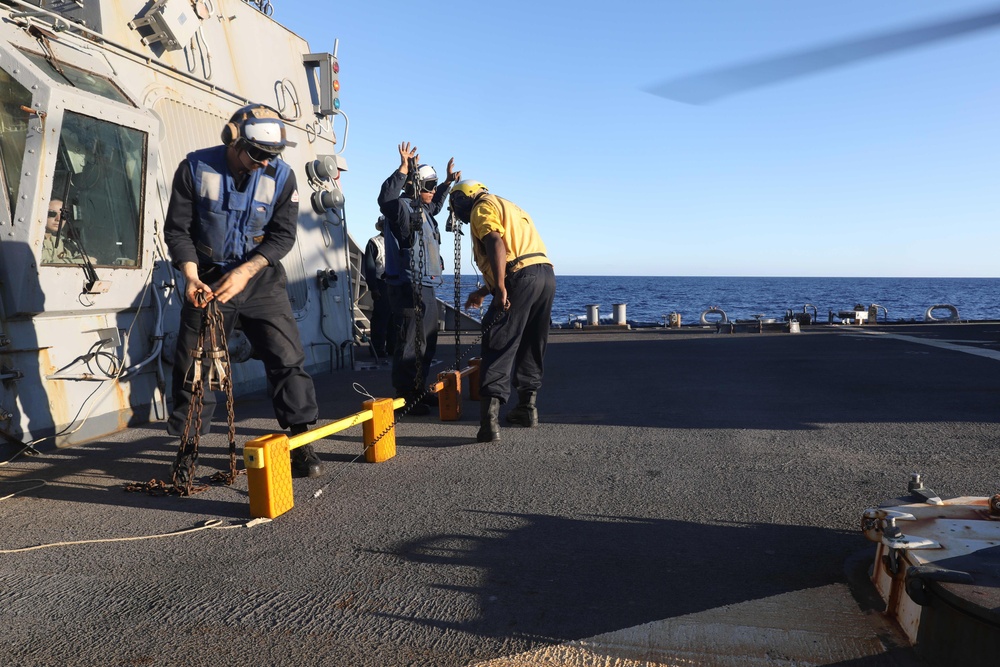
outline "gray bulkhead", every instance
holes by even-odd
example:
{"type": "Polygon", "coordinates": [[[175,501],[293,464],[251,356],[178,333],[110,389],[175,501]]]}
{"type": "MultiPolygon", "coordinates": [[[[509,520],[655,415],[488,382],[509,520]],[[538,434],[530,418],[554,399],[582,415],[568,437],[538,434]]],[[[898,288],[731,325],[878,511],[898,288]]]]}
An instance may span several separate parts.
{"type": "MultiPolygon", "coordinates": [[[[342,208],[315,213],[310,196],[340,186],[305,168],[319,160],[346,169],[334,132],[334,114],[318,115],[312,99],[315,71],[303,64],[307,43],[242,0],[216,0],[202,5],[197,28],[184,48],[167,49],[140,26],[129,27],[151,5],[136,1],[65,3],[67,17],[83,18],[106,42],[45,12],[29,18],[30,4],[17,0],[0,1],[0,158],[0,373],[0,434],[23,443],[52,438],[59,446],[83,442],[137,423],[164,418],[180,302],[179,274],[170,267],[161,235],[173,173],[187,152],[219,143],[221,127],[235,109],[249,101],[274,105],[287,119],[289,138],[296,143],[283,156],[296,172],[300,196],[299,241],[283,262],[289,277],[289,289],[311,372],[324,372],[340,365],[344,341],[354,341],[354,294],[350,256],[359,252],[348,234],[342,208]],[[50,204],[61,199],[61,246],[45,236],[50,204]]],[[[233,364],[237,392],[264,388],[262,364],[252,359],[233,364]]]]}

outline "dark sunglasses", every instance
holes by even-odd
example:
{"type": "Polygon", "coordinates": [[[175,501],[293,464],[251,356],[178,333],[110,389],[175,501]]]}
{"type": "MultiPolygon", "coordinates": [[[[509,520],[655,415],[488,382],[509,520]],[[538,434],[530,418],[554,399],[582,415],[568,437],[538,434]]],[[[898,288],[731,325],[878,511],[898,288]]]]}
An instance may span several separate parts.
{"type": "Polygon", "coordinates": [[[58,216],[61,212],[61,210],[49,210],[47,213],[47,217],[50,218],[54,218],[58,216]]]}
{"type": "Polygon", "coordinates": [[[422,188],[422,192],[434,192],[436,189],[438,184],[434,181],[423,182],[422,188]]]}
{"type": "Polygon", "coordinates": [[[268,160],[272,160],[277,156],[274,153],[262,150],[249,144],[244,144],[243,149],[252,162],[262,165],[268,160]]]}

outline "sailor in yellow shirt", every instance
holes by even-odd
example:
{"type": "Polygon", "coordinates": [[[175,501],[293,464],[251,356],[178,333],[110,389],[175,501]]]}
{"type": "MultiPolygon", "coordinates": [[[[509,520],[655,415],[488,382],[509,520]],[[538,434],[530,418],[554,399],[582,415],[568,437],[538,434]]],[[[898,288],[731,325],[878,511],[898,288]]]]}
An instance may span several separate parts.
{"type": "Polygon", "coordinates": [[[482,361],[480,368],[481,423],[477,438],[479,442],[499,441],[499,410],[509,397],[512,383],[518,394],[518,405],[507,413],[507,422],[533,428],[538,422],[536,399],[543,375],[545,352],[556,285],[553,267],[539,233],[530,216],[512,202],[489,193],[484,184],[464,179],[453,186],[450,197],[452,211],[460,220],[470,223],[474,256],[487,285],[470,294],[465,305],[466,309],[481,306],[486,295],[492,294],[492,301],[483,319],[482,361]]]}

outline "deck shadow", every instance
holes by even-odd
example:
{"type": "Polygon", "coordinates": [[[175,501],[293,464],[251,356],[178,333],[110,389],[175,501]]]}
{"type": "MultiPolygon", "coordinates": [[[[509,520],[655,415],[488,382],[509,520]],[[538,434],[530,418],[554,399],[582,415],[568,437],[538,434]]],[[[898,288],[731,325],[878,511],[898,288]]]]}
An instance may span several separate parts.
{"type": "MultiPolygon", "coordinates": [[[[481,513],[485,523],[499,517],[518,523],[516,528],[483,530],[474,534],[439,534],[396,544],[391,550],[406,567],[432,566],[476,569],[478,585],[429,584],[445,598],[475,597],[478,616],[461,623],[428,616],[398,620],[490,637],[526,639],[536,643],[559,643],[739,603],[844,581],[843,563],[849,553],[866,544],[860,535],[822,528],[754,523],[716,525],[627,517],[595,517],[584,520],[532,514],[481,513]]],[[[432,606],[447,609],[447,601],[432,606]]]]}

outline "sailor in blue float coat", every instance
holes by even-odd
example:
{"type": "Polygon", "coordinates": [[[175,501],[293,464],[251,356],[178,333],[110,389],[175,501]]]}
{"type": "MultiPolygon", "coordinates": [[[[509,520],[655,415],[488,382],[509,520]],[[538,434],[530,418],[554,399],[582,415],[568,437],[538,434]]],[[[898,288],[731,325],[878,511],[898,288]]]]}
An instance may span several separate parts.
{"type": "MultiPolygon", "coordinates": [[[[385,219],[386,282],[393,319],[394,352],[392,370],[392,381],[397,397],[406,397],[409,405],[424,391],[436,347],[438,327],[438,310],[434,288],[441,283],[443,264],[440,253],[440,234],[434,217],[443,207],[450,184],[458,180],[460,172],[453,172],[454,160],[449,159],[447,180],[438,185],[436,172],[428,165],[421,165],[411,173],[411,163],[415,166],[419,161],[416,148],[406,142],[399,145],[400,165],[383,183],[378,199],[380,210],[385,219]],[[418,373],[417,342],[418,324],[414,317],[415,296],[421,300],[422,314],[419,326],[424,333],[418,373]]],[[[410,408],[410,414],[428,414],[428,405],[419,403],[410,408]]]]}
{"type": "MultiPolygon", "coordinates": [[[[286,289],[287,278],[280,262],[295,243],[299,203],[295,174],[279,156],[287,142],[284,125],[276,111],[258,104],[239,109],[223,131],[224,145],[192,152],[177,168],[163,233],[174,265],[183,273],[186,283],[173,374],[173,409],[168,421],[168,433],[183,436],[192,394],[185,381],[192,363],[189,350],[196,348],[206,302],[215,299],[223,316],[227,337],[237,323],[250,341],[255,354],[264,364],[275,414],[281,427],[300,434],[317,420],[318,411],[313,381],[304,368],[305,357],[286,289]]],[[[293,472],[310,476],[320,475],[320,461],[310,445],[292,450],[293,472]]],[[[189,443],[182,443],[175,469],[182,483],[193,468],[195,455],[189,443]]],[[[202,417],[202,433],[208,432],[215,405],[214,392],[206,392],[202,417]]]]}
{"type": "Polygon", "coordinates": [[[191,230],[199,265],[217,264],[223,271],[239,264],[255,251],[260,254],[276,256],[283,248],[268,253],[269,248],[264,244],[264,228],[274,215],[276,195],[284,192],[290,177],[294,191],[294,174],[286,163],[279,159],[269,160],[266,167],[253,169],[238,182],[226,163],[227,146],[219,146],[192,152],[187,157],[187,163],[192,175],[198,222],[191,230]]]}

